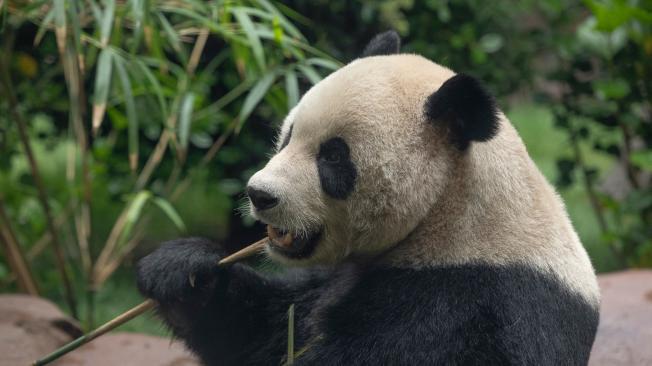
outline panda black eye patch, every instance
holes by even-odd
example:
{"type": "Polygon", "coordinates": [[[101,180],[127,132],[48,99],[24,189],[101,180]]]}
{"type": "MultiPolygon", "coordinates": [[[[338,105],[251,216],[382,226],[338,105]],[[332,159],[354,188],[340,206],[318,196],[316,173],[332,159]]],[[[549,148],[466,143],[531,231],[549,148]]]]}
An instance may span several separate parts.
{"type": "Polygon", "coordinates": [[[346,142],[341,137],[335,137],[326,141],[321,144],[317,158],[317,166],[322,190],[331,197],[337,199],[346,199],[352,192],[354,188],[357,175],[356,167],[350,159],[350,149],[346,142]]]}

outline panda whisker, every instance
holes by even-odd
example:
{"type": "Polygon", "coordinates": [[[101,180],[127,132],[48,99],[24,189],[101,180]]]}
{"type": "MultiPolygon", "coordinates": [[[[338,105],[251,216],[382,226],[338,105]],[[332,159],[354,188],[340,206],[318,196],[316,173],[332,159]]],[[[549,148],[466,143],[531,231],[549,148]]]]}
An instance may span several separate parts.
{"type": "Polygon", "coordinates": [[[247,199],[243,199],[236,209],[235,210],[236,213],[242,217],[252,216],[251,215],[252,209],[252,205],[250,201],[247,199]]]}

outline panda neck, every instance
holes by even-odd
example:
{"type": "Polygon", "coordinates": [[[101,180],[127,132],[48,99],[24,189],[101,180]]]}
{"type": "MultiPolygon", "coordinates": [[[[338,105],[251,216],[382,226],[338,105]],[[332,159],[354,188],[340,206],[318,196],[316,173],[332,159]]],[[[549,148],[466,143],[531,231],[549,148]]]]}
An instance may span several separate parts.
{"type": "Polygon", "coordinates": [[[504,262],[532,255],[528,251],[536,250],[544,238],[554,235],[572,238],[574,232],[555,193],[531,161],[519,137],[510,125],[503,125],[500,134],[487,143],[476,143],[460,156],[453,169],[447,187],[423,221],[403,240],[382,256],[382,262],[397,266],[417,267],[474,262],[504,262]]]}

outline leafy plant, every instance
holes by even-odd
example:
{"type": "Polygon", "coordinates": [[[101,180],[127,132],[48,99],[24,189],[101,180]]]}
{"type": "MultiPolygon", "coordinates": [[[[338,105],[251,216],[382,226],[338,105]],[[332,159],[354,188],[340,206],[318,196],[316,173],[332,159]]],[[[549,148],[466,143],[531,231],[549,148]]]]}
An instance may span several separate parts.
{"type": "Polygon", "coordinates": [[[483,0],[460,0],[456,1],[434,0],[417,1],[409,0],[352,1],[340,0],[291,0],[283,3],[300,13],[295,18],[301,29],[319,41],[320,46],[342,59],[351,59],[357,56],[371,37],[380,32],[389,29],[396,29],[401,35],[405,52],[415,52],[456,71],[470,73],[486,82],[497,95],[502,97],[530,86],[538,75],[537,59],[553,50],[559,34],[567,23],[576,19],[577,1],[493,1],[489,7],[483,0]]]}
{"type": "Polygon", "coordinates": [[[548,100],[555,111],[557,125],[568,133],[574,153],[558,162],[561,186],[569,184],[578,177],[587,188],[604,239],[624,266],[652,266],[652,166],[652,93],[652,65],[648,61],[652,55],[652,8],[648,2],[608,0],[603,1],[587,0],[585,4],[591,13],[578,27],[571,39],[560,47],[560,67],[553,75],[565,91],[559,98],[548,100]],[[622,177],[623,182],[613,187],[607,185],[599,186],[596,170],[585,162],[579,144],[583,141],[588,142],[597,150],[615,157],[620,161],[618,170],[614,172],[612,178],[622,177]]]}
{"type": "MultiPolygon", "coordinates": [[[[0,1],[2,32],[1,72],[8,76],[0,89],[1,167],[0,187],[7,197],[3,204],[17,229],[17,239],[33,258],[40,255],[49,243],[64,242],[61,272],[84,277],[88,327],[93,323],[94,294],[146,237],[159,233],[166,219],[181,232],[185,229],[183,214],[177,210],[191,190],[210,181],[221,181],[222,200],[235,199],[249,173],[230,178],[230,167],[249,163],[250,155],[262,157],[266,147],[251,143],[261,126],[250,126],[251,121],[278,119],[297,103],[301,86],[319,81],[323,73],[339,67],[339,63],[310,45],[279,7],[266,0],[208,2],[187,0],[143,1],[106,1],[57,0],[53,1],[0,1]],[[15,142],[21,122],[35,157],[33,162],[25,160],[26,145],[15,142]],[[43,200],[33,206],[35,191],[39,191],[38,175],[43,176],[43,200]],[[29,207],[34,207],[29,215],[21,213],[29,207]],[[211,165],[216,158],[221,164],[211,165]],[[20,103],[6,102],[13,98],[20,103]]],[[[219,209],[230,210],[230,203],[219,209]]],[[[49,264],[49,256],[41,259],[49,264]]]]}

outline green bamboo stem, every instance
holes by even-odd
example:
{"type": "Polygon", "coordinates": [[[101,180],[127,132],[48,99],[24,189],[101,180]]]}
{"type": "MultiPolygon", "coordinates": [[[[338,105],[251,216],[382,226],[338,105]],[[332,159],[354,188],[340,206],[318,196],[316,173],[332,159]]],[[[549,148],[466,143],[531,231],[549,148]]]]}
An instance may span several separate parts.
{"type": "Polygon", "coordinates": [[[0,192],[0,243],[2,243],[5,249],[5,255],[15,277],[17,281],[19,289],[31,295],[35,296],[39,295],[38,287],[35,281],[31,270],[22,252],[21,248],[13,231],[4,207],[5,206],[2,194],[0,192]]]}
{"type": "Polygon", "coordinates": [[[0,86],[2,86],[4,96],[8,101],[11,116],[17,126],[19,138],[23,146],[25,155],[27,159],[37,191],[37,195],[43,210],[47,227],[51,235],[51,243],[55,256],[55,262],[60,273],[64,288],[64,295],[67,303],[74,318],[78,319],[76,301],[72,284],[67,270],[62,246],[59,241],[58,232],[51,212],[45,187],[34,155],[31,146],[27,131],[27,123],[20,111],[17,97],[14,91],[6,60],[0,59],[0,86]]]}
{"type": "Polygon", "coordinates": [[[132,319],[149,310],[154,308],[156,304],[153,300],[149,299],[127,311],[96,329],[82,336],[67,344],[46,356],[34,362],[33,365],[36,366],[45,365],[57,359],[75,349],[110,331],[118,326],[127,322],[132,319]]]}
{"type": "Polygon", "coordinates": [[[288,333],[287,356],[287,361],[286,365],[291,365],[294,363],[295,355],[294,329],[295,319],[295,305],[291,304],[288,310],[288,333]]]}
{"type": "MultiPolygon", "coordinates": [[[[32,366],[39,366],[46,365],[51,362],[74,350],[100,336],[108,332],[140,315],[156,307],[156,301],[149,299],[132,308],[92,331],[76,339],[33,363],[32,366]]],[[[220,260],[216,265],[223,266],[229,265],[261,252],[268,241],[268,238],[264,238],[220,260]]]]}

